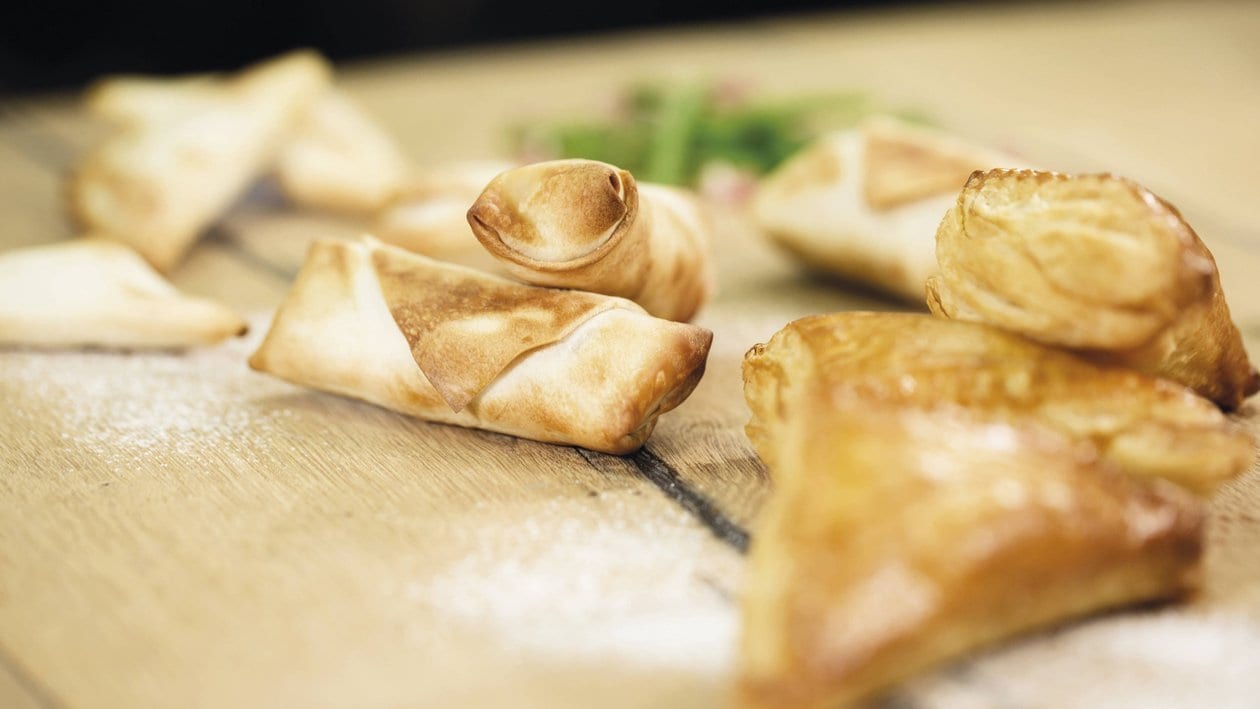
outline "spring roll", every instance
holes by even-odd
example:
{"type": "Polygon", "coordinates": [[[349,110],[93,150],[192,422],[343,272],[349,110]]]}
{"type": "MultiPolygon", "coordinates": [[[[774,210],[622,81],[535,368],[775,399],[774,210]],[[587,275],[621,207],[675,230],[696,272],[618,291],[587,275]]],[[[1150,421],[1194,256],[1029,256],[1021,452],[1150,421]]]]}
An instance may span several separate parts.
{"type": "Polygon", "coordinates": [[[713,333],[701,328],[654,318],[630,301],[601,295],[528,286],[391,247],[368,237],[358,242],[320,241],[313,246],[295,283],[250,365],[295,383],[356,398],[420,418],[615,454],[631,453],[648,438],[658,417],[686,399],[701,377],[713,333]]]}
{"type": "Polygon", "coordinates": [[[926,410],[965,408],[980,418],[1048,427],[1081,445],[1095,448],[1099,456],[1119,470],[1136,477],[1165,478],[1205,497],[1249,467],[1253,457],[1251,435],[1209,403],[1181,385],[1122,368],[1101,365],[984,324],[938,319],[925,314],[848,312],[808,317],[789,324],[766,343],[755,347],[744,360],[745,393],[754,415],[746,433],[769,464],[777,434],[764,428],[783,421],[773,413],[806,388],[866,398],[874,404],[926,410]]]}
{"type": "Polygon", "coordinates": [[[713,273],[708,247],[710,224],[697,199],[681,189],[637,183],[630,173],[608,164],[587,160],[558,160],[519,167],[499,175],[487,187],[468,212],[468,220],[477,238],[516,278],[533,284],[586,290],[632,299],[655,316],[678,321],[689,321],[712,293],[713,273]]]}
{"type": "MultiPolygon", "coordinates": [[[[231,80],[229,87],[196,111],[172,108],[165,119],[137,120],[127,124],[86,157],[69,178],[68,194],[71,211],[90,231],[122,241],[136,249],[160,271],[173,269],[200,234],[226,210],[271,163],[293,124],[328,87],[329,68],[324,60],[311,52],[297,52],[251,68],[231,80]]],[[[146,115],[157,115],[158,109],[148,108],[146,115]]]]}
{"type": "Polygon", "coordinates": [[[1249,361],[1239,331],[1231,319],[1212,254],[1174,207],[1130,180],[1107,174],[1074,176],[1027,170],[994,170],[973,174],[936,232],[940,273],[928,283],[928,305],[934,313],[945,317],[989,323],[1045,343],[1077,350],[1096,360],[1118,364],[1181,383],[1228,410],[1237,409],[1246,397],[1260,390],[1260,376],[1249,361]]]}
{"type": "Polygon", "coordinates": [[[807,269],[860,283],[921,306],[926,279],[936,271],[934,231],[972,170],[1022,165],[1015,157],[967,143],[937,130],[910,125],[888,117],[876,117],[853,129],[823,137],[787,161],[764,179],[753,200],[753,216],[760,227],[774,242],[797,258],[807,269]]]}
{"type": "Polygon", "coordinates": [[[114,241],[97,238],[83,238],[51,245],[17,249],[0,254],[0,344],[48,347],[175,348],[212,344],[246,331],[246,323],[222,304],[183,295],[131,249],[114,241]]]}

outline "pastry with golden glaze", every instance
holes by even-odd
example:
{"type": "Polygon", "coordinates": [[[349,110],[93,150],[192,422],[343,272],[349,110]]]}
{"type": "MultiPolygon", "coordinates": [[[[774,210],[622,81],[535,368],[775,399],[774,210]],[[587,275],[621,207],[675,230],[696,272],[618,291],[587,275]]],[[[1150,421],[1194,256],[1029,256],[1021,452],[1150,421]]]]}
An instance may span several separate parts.
{"type": "Polygon", "coordinates": [[[786,425],[778,412],[815,390],[901,408],[925,410],[966,409],[978,418],[1047,427],[1083,445],[1094,446],[1102,459],[1132,476],[1166,478],[1204,496],[1246,469],[1253,458],[1251,435],[1212,405],[1181,385],[1124,368],[1101,365],[987,325],[906,313],[847,312],[807,317],[791,323],[746,355],[744,366],[745,396],[754,414],[746,433],[764,459],[772,465],[778,426],[786,425]]]}
{"type": "Polygon", "coordinates": [[[683,190],[659,185],[641,184],[627,171],[605,163],[588,160],[559,160],[518,167],[494,177],[468,212],[467,219],[480,243],[518,279],[532,284],[579,289],[632,299],[655,316],[678,321],[689,321],[710,296],[714,279],[709,247],[711,225],[697,198],[683,190]]]}
{"type": "MultiPolygon", "coordinates": [[[[159,109],[157,101],[134,113],[150,117],[131,120],[87,156],[70,177],[68,194],[71,211],[88,230],[130,244],[161,272],[173,269],[200,234],[224,212],[271,163],[294,122],[327,90],[330,70],[325,60],[311,52],[295,52],[246,70],[229,81],[229,86],[203,102],[205,89],[194,82],[176,93],[197,94],[195,98],[180,98],[177,105],[159,109]]],[[[108,88],[101,88],[89,102],[107,105],[108,88]]]]}
{"type": "Polygon", "coordinates": [[[970,173],[977,169],[1021,164],[1016,158],[964,142],[941,131],[915,126],[887,117],[875,117],[852,129],[820,138],[783,164],[763,180],[753,201],[753,214],[761,230],[810,269],[861,283],[917,304],[922,303],[926,278],[936,271],[934,236],[939,220],[970,173]]]}
{"type": "Polygon", "coordinates": [[[252,367],[302,385],[349,396],[424,419],[616,454],[635,451],[649,437],[658,416],[680,404],[692,391],[702,375],[713,333],[705,329],[651,317],[631,301],[595,294],[534,287],[431,259],[365,238],[358,242],[324,241],[316,242],[262,345],[249,361],[252,367]]]}
{"type": "Polygon", "coordinates": [[[770,439],[776,489],[755,529],[742,601],[743,625],[739,690],[744,706],[781,709],[839,707],[866,700],[915,673],[1011,636],[1111,608],[1179,597],[1196,587],[1204,516],[1199,499],[1166,481],[1129,478],[1096,458],[1090,446],[1075,445],[1048,430],[974,420],[966,409],[899,411],[867,398],[819,390],[783,402],[782,421],[770,439]]]}
{"type": "Polygon", "coordinates": [[[1076,176],[1046,172],[1002,169],[972,175],[937,229],[937,249],[941,272],[928,281],[928,305],[934,313],[949,318],[986,322],[1045,343],[1076,350],[1096,360],[1119,364],[1184,384],[1228,410],[1237,409],[1245,398],[1260,389],[1260,377],[1249,361],[1238,330],[1231,319],[1212,254],[1174,207],[1130,180],[1106,174],[1076,176]]]}
{"type": "Polygon", "coordinates": [[[177,348],[213,344],[246,331],[246,323],[225,306],[205,299],[183,295],[131,249],[115,241],[97,238],[84,238],[43,246],[22,248],[0,253],[0,343],[46,347],[177,348]]]}

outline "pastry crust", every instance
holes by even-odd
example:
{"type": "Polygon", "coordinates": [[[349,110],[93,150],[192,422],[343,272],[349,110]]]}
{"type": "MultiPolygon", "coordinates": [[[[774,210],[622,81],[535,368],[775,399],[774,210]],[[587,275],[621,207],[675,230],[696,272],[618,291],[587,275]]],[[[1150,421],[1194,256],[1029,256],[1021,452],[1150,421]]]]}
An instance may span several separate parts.
{"type": "Polygon", "coordinates": [[[1097,360],[1124,365],[1184,384],[1228,410],[1236,409],[1246,397],[1260,389],[1260,379],[1249,361],[1239,333],[1231,319],[1212,254],[1175,208],[1130,180],[1107,174],[1075,176],[1027,170],[993,170],[973,174],[936,232],[940,273],[928,282],[928,307],[943,317],[986,322],[1049,344],[1075,349],[1097,360]]]}
{"type": "Polygon", "coordinates": [[[251,366],[299,384],[362,399],[403,413],[431,420],[622,455],[638,448],[650,434],[658,416],[683,402],[701,378],[712,334],[702,328],[656,319],[629,301],[592,294],[531,287],[458,266],[442,263],[366,238],[359,242],[317,241],[262,345],[249,361],[251,366]]]}
{"type": "Polygon", "coordinates": [[[269,165],[295,120],[327,89],[330,69],[324,60],[311,52],[295,52],[244,71],[221,90],[211,91],[194,82],[173,90],[171,104],[163,107],[150,93],[129,117],[110,96],[108,86],[100,88],[90,101],[123,120],[124,126],[86,157],[70,177],[67,194],[73,215],[91,231],[130,244],[161,272],[173,269],[203,230],[220,216],[269,165]]]}
{"type": "Polygon", "coordinates": [[[515,277],[532,284],[587,290],[632,299],[656,316],[679,321],[689,321],[709,297],[713,288],[713,271],[708,249],[710,224],[697,199],[686,191],[663,186],[637,183],[630,173],[608,164],[587,160],[559,160],[518,167],[494,178],[468,212],[468,221],[478,239],[515,277]]]}
{"type": "Polygon", "coordinates": [[[939,319],[920,314],[852,312],[808,317],[788,324],[767,343],[750,350],[744,365],[745,395],[754,414],[746,432],[760,454],[773,467],[777,426],[785,425],[779,412],[810,390],[863,399],[875,404],[929,411],[962,408],[978,418],[1049,428],[1080,444],[1094,447],[1102,459],[1131,476],[1165,478],[1205,496],[1249,466],[1253,457],[1251,435],[1209,403],[1180,385],[1122,368],[1101,365],[984,324],[939,319]]]}
{"type": "Polygon", "coordinates": [[[157,273],[135,251],[114,241],[97,238],[83,238],[51,245],[23,248],[0,253],[0,343],[49,347],[177,348],[212,344],[247,331],[245,322],[222,304],[183,295],[157,273]]]}
{"type": "Polygon", "coordinates": [[[1044,430],[973,420],[966,410],[898,411],[863,397],[845,398],[818,391],[785,402],[772,441],[776,490],[754,532],[743,599],[740,698],[747,707],[837,707],[867,699],[908,676],[961,654],[1017,634],[1108,608],[1177,597],[1196,587],[1203,521],[1201,502],[1169,483],[1127,477],[1094,458],[1092,451],[1044,430]]]}
{"type": "Polygon", "coordinates": [[[937,269],[933,238],[941,216],[952,204],[954,195],[974,169],[1021,164],[1016,158],[963,142],[939,131],[910,125],[887,117],[876,117],[853,129],[826,136],[805,148],[764,179],[753,202],[753,217],[770,238],[811,269],[868,285],[911,302],[922,303],[925,280],[937,269]]]}

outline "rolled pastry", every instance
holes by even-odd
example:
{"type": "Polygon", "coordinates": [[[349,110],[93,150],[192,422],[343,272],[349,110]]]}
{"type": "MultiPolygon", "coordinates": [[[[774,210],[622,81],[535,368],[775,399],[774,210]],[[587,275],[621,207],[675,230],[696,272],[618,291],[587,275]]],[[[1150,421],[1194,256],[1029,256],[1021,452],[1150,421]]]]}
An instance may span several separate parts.
{"type": "MultiPolygon", "coordinates": [[[[77,218],[93,232],[119,240],[135,248],[162,272],[174,268],[200,233],[221,215],[271,163],[295,120],[328,88],[329,68],[315,53],[296,52],[245,71],[230,82],[230,89],[218,92],[199,109],[188,112],[185,100],[165,112],[152,107],[136,111],[151,118],[131,121],[91,153],[73,173],[68,184],[69,204],[77,218]]],[[[204,89],[188,88],[200,96],[204,89]]]]}
{"type": "Polygon", "coordinates": [[[1091,451],[1044,430],[973,420],[964,409],[896,412],[865,399],[845,400],[820,392],[799,392],[780,414],[785,420],[773,439],[776,487],[753,536],[743,596],[740,694],[746,707],[848,707],[920,671],[1011,636],[1111,608],[1179,597],[1197,585],[1204,515],[1199,499],[1165,481],[1133,479],[1100,462],[1091,451]]]}
{"type": "Polygon", "coordinates": [[[473,160],[438,166],[414,172],[405,179],[394,195],[375,217],[373,234],[385,242],[440,260],[506,274],[506,269],[477,242],[468,221],[467,213],[486,186],[496,176],[514,166],[510,163],[492,160],[473,160]]]}
{"type": "Polygon", "coordinates": [[[1253,458],[1251,435],[1209,403],[1180,385],[1126,369],[1101,365],[984,324],[945,320],[920,314],[851,312],[808,317],[789,324],[766,343],[751,350],[744,361],[745,394],[754,415],[746,432],[764,459],[773,466],[774,442],[780,435],[767,428],[784,424],[777,412],[811,389],[866,400],[874,404],[925,410],[965,408],[978,418],[1047,427],[1084,446],[1095,448],[1102,459],[1131,476],[1166,478],[1202,495],[1210,494],[1221,484],[1246,470],[1253,458]]]}
{"type": "Polygon", "coordinates": [[[764,179],[755,196],[752,211],[757,223],[773,241],[800,260],[809,269],[867,285],[919,305],[923,302],[925,281],[936,269],[934,231],[972,170],[1022,165],[1017,158],[976,146],[935,130],[910,125],[885,116],[870,119],[858,127],[821,138],[797,154],[764,179]]]}
{"type": "Polygon", "coordinates": [[[249,365],[296,383],[357,398],[419,418],[617,454],[634,451],[649,437],[658,416],[683,402],[701,378],[712,334],[703,328],[653,318],[630,301],[587,293],[530,287],[455,265],[446,264],[365,238],[361,242],[319,241],[314,246],[263,343],[249,365]]]}
{"type": "Polygon", "coordinates": [[[535,284],[585,290],[632,299],[656,316],[679,321],[689,321],[712,293],[713,275],[708,248],[710,224],[697,199],[681,189],[637,183],[630,173],[608,164],[589,160],[559,160],[523,166],[503,173],[490,182],[468,213],[468,221],[480,243],[518,279],[535,284]]]}
{"type": "Polygon", "coordinates": [[[935,314],[951,318],[986,322],[1046,343],[1077,350],[1094,359],[1119,364],[1184,384],[1230,411],[1260,388],[1260,378],[1250,363],[1224,297],[1213,256],[1175,208],[1132,181],[1107,174],[1074,176],[1026,170],[996,170],[973,174],[936,232],[940,273],[928,283],[928,305],[935,314]]]}
{"type": "Polygon", "coordinates": [[[0,253],[0,343],[58,347],[96,346],[130,348],[175,348],[211,344],[245,332],[247,324],[227,308],[209,300],[185,296],[166,281],[133,250],[114,241],[97,238],[83,238],[47,246],[29,247],[0,253]]]}

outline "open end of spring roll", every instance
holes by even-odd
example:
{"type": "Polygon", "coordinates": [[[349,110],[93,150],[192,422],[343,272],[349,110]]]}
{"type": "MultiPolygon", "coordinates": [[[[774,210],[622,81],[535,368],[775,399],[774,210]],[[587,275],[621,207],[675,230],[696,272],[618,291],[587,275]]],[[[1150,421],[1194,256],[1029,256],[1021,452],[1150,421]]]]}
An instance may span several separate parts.
{"type": "Polygon", "coordinates": [[[708,248],[710,226],[697,200],[685,191],[659,186],[638,184],[630,173],[608,164],[587,160],[560,160],[524,166],[504,172],[491,181],[466,215],[477,239],[519,279],[534,284],[587,290],[632,299],[655,316],[681,321],[689,320],[708,298],[714,284],[708,248]]]}
{"type": "Polygon", "coordinates": [[[700,381],[712,336],[708,330],[654,318],[629,301],[592,294],[532,287],[423,257],[366,238],[359,242],[321,241],[314,246],[263,344],[250,360],[251,366],[306,386],[358,398],[419,418],[617,454],[635,450],[649,437],[658,416],[680,404],[700,381]]]}

